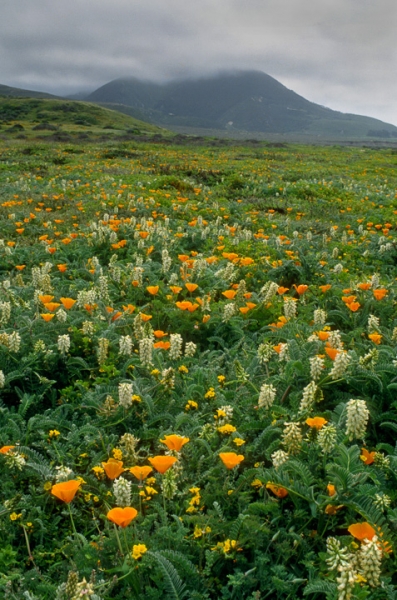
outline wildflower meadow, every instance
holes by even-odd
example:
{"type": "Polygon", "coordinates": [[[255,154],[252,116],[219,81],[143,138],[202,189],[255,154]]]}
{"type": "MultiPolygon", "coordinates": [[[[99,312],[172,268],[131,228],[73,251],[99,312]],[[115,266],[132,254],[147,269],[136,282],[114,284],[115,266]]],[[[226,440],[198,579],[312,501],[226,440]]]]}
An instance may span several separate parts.
{"type": "Polygon", "coordinates": [[[397,267],[397,152],[392,149],[203,142],[179,144],[169,140],[87,142],[1,141],[0,152],[0,463],[2,474],[0,504],[0,597],[15,600],[137,599],[212,600],[270,599],[393,600],[397,597],[395,550],[397,541],[397,267]]]}

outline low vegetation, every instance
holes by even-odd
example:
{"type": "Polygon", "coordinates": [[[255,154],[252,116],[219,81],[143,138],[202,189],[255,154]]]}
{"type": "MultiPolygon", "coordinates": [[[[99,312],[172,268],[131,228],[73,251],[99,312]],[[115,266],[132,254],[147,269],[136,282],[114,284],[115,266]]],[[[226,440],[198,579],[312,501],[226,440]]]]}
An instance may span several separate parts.
{"type": "MultiPolygon", "coordinates": [[[[397,329],[396,304],[397,154],[391,149],[223,144],[211,140],[203,146],[178,145],[168,138],[166,144],[116,140],[86,143],[4,139],[0,148],[0,360],[0,459],[2,475],[0,518],[0,591],[8,599],[182,599],[197,600],[278,599],[379,600],[396,598],[397,462],[396,443],[397,329]]],[[[104,112],[84,104],[86,118],[98,119],[89,125],[77,124],[67,102],[47,100],[23,110],[48,112],[36,121],[72,131],[74,126],[106,130],[104,112]],[[57,110],[71,118],[57,122],[57,110]]],[[[3,119],[2,129],[23,122],[22,110],[3,119]]],[[[19,101],[0,101],[0,111],[16,110],[19,101]]]]}

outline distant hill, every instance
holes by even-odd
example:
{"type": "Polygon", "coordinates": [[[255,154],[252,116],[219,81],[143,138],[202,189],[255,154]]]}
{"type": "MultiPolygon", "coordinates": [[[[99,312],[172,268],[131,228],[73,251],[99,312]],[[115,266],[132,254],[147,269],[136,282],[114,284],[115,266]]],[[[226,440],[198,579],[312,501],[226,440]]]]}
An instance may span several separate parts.
{"type": "Polygon", "coordinates": [[[170,82],[165,84],[158,84],[133,78],[114,80],[94,91],[85,99],[93,102],[102,103],[122,112],[128,112],[128,108],[138,112],[141,118],[156,124],[181,131],[185,126],[191,133],[192,128],[223,131],[269,134],[304,134],[316,137],[341,138],[339,139],[372,137],[387,138],[397,138],[397,127],[369,117],[341,113],[311,102],[287,88],[275,79],[264,73],[256,71],[219,74],[215,77],[170,82]]]}
{"type": "Polygon", "coordinates": [[[92,103],[60,99],[23,97],[0,97],[0,136],[25,138],[53,136],[55,140],[75,135],[97,137],[104,135],[119,136],[130,134],[138,135],[155,134],[163,135],[168,132],[156,126],[121,113],[92,103]]]}
{"type": "Polygon", "coordinates": [[[48,93],[17,88],[11,87],[4,85],[0,85],[0,97],[26,98],[58,98],[60,97],[48,93]]]}

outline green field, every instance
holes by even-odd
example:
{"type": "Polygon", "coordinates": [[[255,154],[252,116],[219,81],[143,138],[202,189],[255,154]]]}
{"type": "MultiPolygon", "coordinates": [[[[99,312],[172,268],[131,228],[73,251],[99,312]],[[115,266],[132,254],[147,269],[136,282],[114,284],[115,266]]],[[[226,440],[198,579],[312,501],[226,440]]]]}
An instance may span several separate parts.
{"type": "Polygon", "coordinates": [[[394,600],[397,593],[395,551],[397,539],[397,311],[397,152],[393,149],[318,147],[176,138],[136,121],[138,139],[126,141],[121,136],[133,129],[129,116],[106,120],[102,108],[85,106],[85,123],[77,123],[73,112],[55,108],[61,101],[45,100],[47,108],[15,108],[17,100],[1,100],[0,159],[0,461],[2,476],[0,516],[0,597],[15,600],[135,599],[139,600],[344,599],[394,600]],[[70,137],[57,142],[53,130],[34,131],[36,123],[49,123],[70,137]],[[5,103],[18,112],[4,117],[5,103]],[[24,130],[5,132],[19,123],[24,130]],[[89,131],[89,142],[76,136],[89,131]]]}

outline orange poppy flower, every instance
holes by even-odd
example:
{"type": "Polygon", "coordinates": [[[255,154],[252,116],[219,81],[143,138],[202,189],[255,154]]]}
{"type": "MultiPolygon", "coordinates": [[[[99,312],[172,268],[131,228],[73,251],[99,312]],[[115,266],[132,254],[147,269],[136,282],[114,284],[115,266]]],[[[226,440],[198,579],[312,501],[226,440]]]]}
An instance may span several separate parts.
{"type": "Polygon", "coordinates": [[[222,295],[226,297],[228,299],[234,299],[234,296],[235,298],[237,292],[234,290],[227,290],[223,292],[222,291],[222,295]]]}
{"type": "Polygon", "coordinates": [[[280,295],[282,295],[288,291],[289,291],[289,288],[288,288],[281,286],[279,288],[278,286],[277,293],[280,295]]]}
{"type": "Polygon", "coordinates": [[[246,307],[239,307],[239,311],[243,314],[245,314],[250,310],[248,306],[244,306],[246,307]]]}
{"type": "Polygon", "coordinates": [[[58,264],[57,267],[60,272],[65,272],[67,269],[67,265],[65,264],[58,264]]]}
{"type": "Polygon", "coordinates": [[[352,295],[348,295],[350,296],[342,296],[342,301],[346,304],[350,304],[356,300],[356,296],[352,295]]]}
{"type": "Polygon", "coordinates": [[[121,508],[122,507],[117,507],[108,511],[107,516],[108,519],[120,527],[123,528],[127,527],[131,522],[137,516],[138,512],[135,508],[131,507],[127,507],[121,508]]]}
{"type": "Polygon", "coordinates": [[[179,452],[184,445],[190,441],[189,438],[181,436],[174,434],[170,435],[164,437],[166,438],[160,440],[160,442],[165,444],[169,450],[174,450],[179,452]]]}
{"type": "Polygon", "coordinates": [[[183,301],[181,302],[176,302],[176,306],[182,310],[186,310],[190,312],[194,312],[198,307],[199,309],[199,304],[193,304],[192,302],[188,301],[183,301]]]}
{"type": "Polygon", "coordinates": [[[159,473],[163,474],[171,467],[172,467],[175,462],[177,462],[177,458],[170,456],[156,456],[148,459],[149,461],[152,465],[159,473]]]}
{"type": "Polygon", "coordinates": [[[48,302],[44,304],[45,308],[51,312],[54,312],[60,305],[60,303],[52,302],[48,302]]]}
{"type": "Polygon", "coordinates": [[[141,316],[142,321],[146,322],[150,320],[151,318],[152,320],[152,315],[148,315],[143,313],[140,313],[140,318],[141,316]]]}
{"type": "Polygon", "coordinates": [[[159,341],[152,344],[155,349],[161,349],[168,350],[170,347],[170,342],[166,341],[159,341]]]}
{"type": "Polygon", "coordinates": [[[366,291],[371,288],[371,285],[373,285],[369,282],[365,283],[361,283],[357,284],[357,287],[362,290],[365,291],[366,291]]]}
{"type": "Polygon", "coordinates": [[[188,256],[190,255],[178,255],[178,259],[182,262],[184,262],[188,261],[190,257],[188,256]]]}
{"type": "Polygon", "coordinates": [[[307,418],[305,422],[309,427],[314,428],[318,430],[322,428],[328,421],[325,419],[321,417],[315,417],[311,418],[307,418]]]}
{"type": "Polygon", "coordinates": [[[275,484],[270,483],[266,483],[266,488],[271,490],[278,498],[283,498],[287,496],[288,495],[288,491],[283,487],[275,484]]]}
{"type": "Polygon", "coordinates": [[[64,308],[68,310],[72,308],[76,302],[77,301],[71,298],[61,297],[60,300],[63,305],[64,308]]]}
{"type": "Polygon", "coordinates": [[[381,334],[373,333],[371,334],[369,334],[368,337],[371,341],[377,345],[379,345],[381,342],[382,336],[381,334]]]}
{"type": "Polygon", "coordinates": [[[367,521],[362,523],[356,523],[349,526],[348,529],[349,533],[358,540],[362,541],[366,539],[371,540],[376,534],[375,530],[367,521]]]}
{"type": "Polygon", "coordinates": [[[170,286],[171,291],[175,294],[177,294],[183,289],[179,286],[175,286],[177,285],[173,286],[170,286]]]}
{"type": "Polygon", "coordinates": [[[5,446],[4,445],[1,449],[0,447],[0,453],[2,454],[6,454],[12,449],[16,446],[13,445],[9,445],[5,446]]]}
{"type": "Polygon", "coordinates": [[[203,317],[202,321],[204,324],[207,323],[209,321],[211,317],[209,316],[211,315],[206,315],[204,316],[203,317]]]}
{"type": "Polygon", "coordinates": [[[26,265],[16,265],[15,268],[19,271],[21,271],[25,269],[26,265]]]}
{"type": "Polygon", "coordinates": [[[40,313],[40,315],[43,319],[44,321],[48,322],[52,320],[55,316],[54,314],[48,313],[40,313]]]}
{"type": "Polygon", "coordinates": [[[334,485],[330,483],[327,486],[327,491],[328,495],[332,497],[333,496],[336,494],[336,489],[334,485]]]}
{"type": "Polygon", "coordinates": [[[185,286],[189,292],[193,292],[194,291],[199,287],[198,284],[188,283],[186,283],[185,286]]]}
{"type": "Polygon", "coordinates": [[[376,300],[381,300],[388,294],[388,290],[383,288],[378,289],[374,290],[373,289],[373,294],[376,300]]]}
{"type": "Polygon", "coordinates": [[[308,287],[308,286],[304,284],[301,284],[298,286],[297,287],[295,283],[293,287],[294,287],[298,293],[300,295],[304,294],[307,291],[308,287]]]}
{"type": "Polygon", "coordinates": [[[109,479],[114,479],[118,477],[125,469],[123,467],[123,461],[117,460],[113,458],[109,458],[107,462],[102,462],[102,465],[109,479]]]}
{"type": "Polygon", "coordinates": [[[326,293],[329,289],[331,289],[332,286],[330,284],[326,284],[326,285],[319,286],[319,290],[320,289],[322,293],[326,293]]]}
{"type": "Polygon", "coordinates": [[[364,448],[362,448],[361,451],[360,459],[367,465],[371,465],[374,461],[375,456],[376,452],[374,451],[370,452],[364,448]]]}
{"type": "Polygon", "coordinates": [[[129,469],[129,470],[134,476],[136,478],[140,481],[142,481],[147,478],[148,475],[152,472],[152,468],[148,466],[134,466],[129,469]]]}
{"type": "Polygon", "coordinates": [[[54,247],[50,247],[49,246],[48,251],[50,254],[54,254],[56,252],[56,248],[54,247]]]}
{"type": "Polygon", "coordinates": [[[318,331],[317,334],[318,338],[322,341],[324,341],[328,340],[330,333],[326,331],[318,331]]]}
{"type": "Polygon", "coordinates": [[[356,312],[360,307],[361,306],[359,302],[352,302],[346,305],[352,312],[356,312]]]}
{"type": "Polygon", "coordinates": [[[77,491],[81,485],[81,482],[77,480],[71,480],[59,483],[52,486],[51,490],[51,494],[66,503],[70,503],[73,499],[77,491]]]}
{"type": "Polygon", "coordinates": [[[145,289],[152,295],[156,295],[157,294],[159,290],[159,286],[149,286],[145,289]]]}
{"type": "Polygon", "coordinates": [[[44,304],[48,303],[52,301],[54,297],[53,295],[39,295],[39,300],[44,304]]]}
{"type": "Polygon", "coordinates": [[[337,349],[330,347],[326,347],[325,350],[326,354],[328,355],[331,360],[335,360],[336,356],[338,355],[340,351],[337,349]]]}
{"type": "Polygon", "coordinates": [[[155,330],[153,333],[153,334],[156,338],[160,339],[168,335],[168,334],[161,330],[155,330]]]}
{"type": "Polygon", "coordinates": [[[227,469],[232,469],[240,464],[245,458],[243,455],[237,455],[236,453],[232,452],[225,452],[223,453],[219,453],[219,456],[227,469]]]}
{"type": "Polygon", "coordinates": [[[343,505],[339,505],[337,506],[329,504],[328,504],[325,509],[325,513],[332,516],[337,514],[337,511],[344,507],[343,505]]]}

